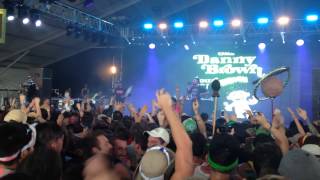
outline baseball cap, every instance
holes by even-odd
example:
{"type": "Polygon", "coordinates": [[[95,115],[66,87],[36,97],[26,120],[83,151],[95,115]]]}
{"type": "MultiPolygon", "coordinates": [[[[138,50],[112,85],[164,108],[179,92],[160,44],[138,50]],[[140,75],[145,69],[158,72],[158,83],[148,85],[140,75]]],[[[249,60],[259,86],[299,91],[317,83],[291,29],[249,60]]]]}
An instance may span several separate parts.
{"type": "Polygon", "coordinates": [[[145,179],[152,180],[162,180],[166,179],[165,176],[169,174],[173,170],[174,160],[174,153],[169,149],[162,146],[154,146],[156,147],[149,148],[146,152],[142,158],[140,163],[136,172],[136,178],[134,179],[141,180],[139,179],[147,180],[145,179]]]}
{"type": "Polygon", "coordinates": [[[160,138],[166,143],[169,144],[170,142],[170,136],[168,132],[165,128],[159,127],[160,128],[156,128],[150,131],[145,131],[144,134],[148,134],[150,136],[160,138]]]}
{"type": "Polygon", "coordinates": [[[296,149],[288,152],[282,159],[280,163],[278,171],[279,171],[280,175],[282,175],[292,180],[309,180],[320,179],[320,162],[318,158],[317,158],[313,155],[307,152],[300,149],[296,149]]]}
{"type": "Polygon", "coordinates": [[[307,144],[303,146],[302,145],[301,149],[311,154],[316,156],[320,156],[320,146],[315,144],[307,144]]]}
{"type": "Polygon", "coordinates": [[[192,133],[196,131],[197,129],[197,124],[195,120],[191,118],[189,118],[183,121],[183,125],[185,129],[187,132],[188,133],[192,133]]]}
{"type": "Polygon", "coordinates": [[[27,117],[26,113],[25,113],[21,110],[17,109],[13,109],[15,110],[12,110],[5,116],[4,121],[8,122],[13,121],[19,122],[22,123],[26,123],[27,119],[27,117]]]}
{"type": "Polygon", "coordinates": [[[36,139],[36,131],[34,127],[33,126],[15,122],[11,122],[9,123],[5,123],[0,125],[0,162],[9,162],[17,158],[20,152],[21,152],[29,148],[34,146],[36,139]]]}

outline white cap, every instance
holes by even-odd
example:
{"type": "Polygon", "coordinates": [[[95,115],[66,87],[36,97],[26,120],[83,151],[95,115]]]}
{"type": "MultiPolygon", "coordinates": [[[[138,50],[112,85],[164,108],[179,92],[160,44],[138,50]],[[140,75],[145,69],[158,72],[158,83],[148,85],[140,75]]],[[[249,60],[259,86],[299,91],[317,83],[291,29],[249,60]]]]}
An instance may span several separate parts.
{"type": "Polygon", "coordinates": [[[315,144],[307,144],[305,145],[304,145],[300,148],[303,150],[307,152],[316,156],[320,156],[320,146],[315,144]]]}
{"type": "Polygon", "coordinates": [[[21,110],[17,109],[13,109],[15,110],[11,110],[4,118],[4,121],[8,122],[11,121],[15,121],[21,123],[26,123],[27,119],[27,117],[26,113],[25,113],[21,110]]]}
{"type": "Polygon", "coordinates": [[[156,128],[151,131],[145,131],[145,133],[146,133],[150,136],[160,138],[166,143],[169,144],[170,142],[170,136],[168,132],[165,128],[159,127],[160,128],[156,128]]]}

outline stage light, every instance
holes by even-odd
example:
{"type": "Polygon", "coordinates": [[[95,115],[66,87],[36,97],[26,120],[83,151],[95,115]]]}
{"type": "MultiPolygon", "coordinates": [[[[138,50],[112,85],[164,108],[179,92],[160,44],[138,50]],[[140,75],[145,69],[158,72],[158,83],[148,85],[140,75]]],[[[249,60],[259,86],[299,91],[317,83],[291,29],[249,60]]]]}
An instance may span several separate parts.
{"type": "Polygon", "coordinates": [[[26,18],[23,18],[22,23],[25,25],[29,24],[30,20],[27,16],[26,18]]]}
{"type": "Polygon", "coordinates": [[[217,20],[219,19],[213,21],[213,25],[216,27],[222,27],[224,24],[223,20],[217,20]]]}
{"type": "Polygon", "coordinates": [[[114,65],[113,64],[110,68],[110,73],[114,75],[115,74],[117,73],[117,67],[114,65]]]}
{"type": "Polygon", "coordinates": [[[290,20],[290,18],[286,16],[282,16],[280,17],[279,17],[277,21],[279,25],[284,26],[289,24],[290,20]]]}
{"type": "Polygon", "coordinates": [[[179,21],[180,22],[176,22],[175,21],[174,26],[176,29],[180,29],[184,27],[184,26],[183,22],[179,21]]]}
{"type": "Polygon", "coordinates": [[[185,50],[189,50],[190,49],[188,45],[186,43],[184,46],[185,50]]]}
{"type": "Polygon", "coordinates": [[[296,45],[299,46],[303,46],[304,44],[304,40],[303,39],[299,39],[296,41],[296,45]]]}
{"type": "Polygon", "coordinates": [[[15,20],[15,16],[11,15],[8,15],[7,18],[8,21],[12,21],[15,20]]]}
{"type": "Polygon", "coordinates": [[[144,25],[144,29],[148,30],[153,29],[153,24],[151,23],[145,23],[144,25]]]}
{"type": "Polygon", "coordinates": [[[257,19],[257,23],[263,25],[263,24],[267,24],[269,21],[270,20],[266,17],[261,17],[257,19]]]}
{"type": "Polygon", "coordinates": [[[159,29],[163,30],[167,29],[167,24],[165,23],[160,23],[158,27],[159,27],[159,29]]]}
{"type": "Polygon", "coordinates": [[[231,23],[232,27],[240,27],[241,25],[241,20],[237,19],[234,19],[234,21],[233,19],[231,23]]]}
{"type": "Polygon", "coordinates": [[[318,15],[314,14],[311,14],[306,16],[306,21],[310,22],[314,22],[318,21],[318,15]]]}
{"type": "Polygon", "coordinates": [[[156,47],[157,46],[153,43],[150,43],[149,45],[149,49],[155,49],[156,47]]]}
{"type": "Polygon", "coordinates": [[[199,24],[199,28],[200,28],[204,29],[208,27],[208,22],[206,21],[200,21],[199,24]]]}
{"type": "Polygon", "coordinates": [[[39,18],[37,21],[36,19],[35,25],[36,27],[40,27],[42,24],[42,22],[39,18]]]}
{"type": "Polygon", "coordinates": [[[259,42],[258,47],[261,51],[265,49],[266,48],[266,44],[264,43],[260,43],[259,42]]]}

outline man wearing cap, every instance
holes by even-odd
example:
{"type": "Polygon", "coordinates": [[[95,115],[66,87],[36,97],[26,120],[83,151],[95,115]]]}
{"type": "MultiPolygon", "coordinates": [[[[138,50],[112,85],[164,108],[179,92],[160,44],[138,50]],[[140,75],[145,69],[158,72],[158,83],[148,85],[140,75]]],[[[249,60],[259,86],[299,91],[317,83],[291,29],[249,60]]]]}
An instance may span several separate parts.
{"type": "Polygon", "coordinates": [[[167,130],[161,127],[154,129],[150,131],[145,131],[145,133],[144,134],[148,136],[148,148],[159,145],[163,146],[167,146],[170,142],[170,136],[167,130]]]}
{"type": "Polygon", "coordinates": [[[14,172],[17,166],[19,161],[25,158],[33,152],[33,148],[36,140],[36,132],[34,127],[19,123],[11,122],[0,125],[0,178],[5,176],[14,172]]]}

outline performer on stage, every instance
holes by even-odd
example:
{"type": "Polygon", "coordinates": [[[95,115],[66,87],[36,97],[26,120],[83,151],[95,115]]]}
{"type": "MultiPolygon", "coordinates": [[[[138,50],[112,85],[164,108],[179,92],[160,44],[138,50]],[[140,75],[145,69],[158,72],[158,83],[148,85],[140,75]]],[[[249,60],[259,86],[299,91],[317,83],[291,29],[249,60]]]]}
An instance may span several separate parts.
{"type": "Polygon", "coordinates": [[[81,94],[82,98],[85,98],[89,96],[90,90],[89,91],[88,86],[86,83],[83,88],[81,90],[81,94]]]}
{"type": "Polygon", "coordinates": [[[196,99],[200,100],[201,96],[201,95],[206,94],[207,94],[207,90],[203,87],[200,86],[200,79],[197,77],[196,77],[192,80],[191,84],[190,82],[187,88],[187,95],[189,99],[190,100],[194,100],[196,99]]]}
{"type": "Polygon", "coordinates": [[[115,85],[113,92],[113,94],[115,97],[116,102],[124,102],[126,97],[125,96],[126,91],[123,87],[121,82],[117,82],[115,85]]]}

